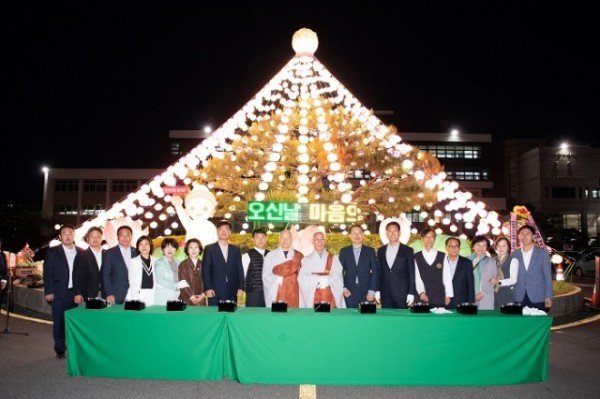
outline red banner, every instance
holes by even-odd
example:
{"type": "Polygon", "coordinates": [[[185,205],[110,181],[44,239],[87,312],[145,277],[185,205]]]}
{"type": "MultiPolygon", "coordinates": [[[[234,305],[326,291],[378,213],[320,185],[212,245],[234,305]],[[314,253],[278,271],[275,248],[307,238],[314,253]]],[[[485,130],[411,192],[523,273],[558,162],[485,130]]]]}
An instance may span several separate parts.
{"type": "Polygon", "coordinates": [[[512,251],[514,251],[519,248],[518,247],[517,234],[518,230],[517,215],[511,211],[510,216],[510,242],[512,251]]]}
{"type": "Polygon", "coordinates": [[[532,216],[530,214],[528,217],[528,224],[534,228],[535,232],[534,239],[540,248],[545,249],[546,249],[546,245],[544,242],[540,232],[532,216]]]}
{"type": "Polygon", "coordinates": [[[171,194],[169,195],[178,194],[186,194],[188,190],[187,186],[183,185],[179,185],[177,186],[164,186],[162,187],[165,194],[171,194]]]}

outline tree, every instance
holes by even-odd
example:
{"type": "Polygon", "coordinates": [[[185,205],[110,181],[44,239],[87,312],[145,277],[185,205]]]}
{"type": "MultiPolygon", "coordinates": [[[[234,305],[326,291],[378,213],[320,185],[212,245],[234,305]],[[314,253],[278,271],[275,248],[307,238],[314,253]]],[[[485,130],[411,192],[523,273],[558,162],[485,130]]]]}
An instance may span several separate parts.
{"type": "Polygon", "coordinates": [[[47,224],[42,218],[41,211],[27,209],[20,205],[14,205],[11,204],[0,207],[0,235],[3,240],[2,249],[16,252],[22,248],[28,242],[32,248],[39,246],[43,242],[47,241],[46,237],[41,237],[40,233],[43,226],[47,224]]]}
{"type": "Polygon", "coordinates": [[[390,125],[384,137],[377,137],[368,126],[368,121],[358,119],[347,109],[340,106],[333,108],[330,102],[321,98],[301,101],[281,112],[273,112],[268,118],[252,123],[246,134],[237,136],[211,158],[204,162],[201,170],[190,172],[190,177],[216,191],[219,204],[217,216],[247,208],[247,201],[254,200],[300,202],[357,203],[362,212],[377,211],[388,216],[410,211],[414,206],[424,206],[436,202],[437,185],[425,185],[426,178],[441,172],[441,166],[435,157],[414,147],[400,144],[399,149],[389,144],[399,141],[395,128],[390,125]]]}

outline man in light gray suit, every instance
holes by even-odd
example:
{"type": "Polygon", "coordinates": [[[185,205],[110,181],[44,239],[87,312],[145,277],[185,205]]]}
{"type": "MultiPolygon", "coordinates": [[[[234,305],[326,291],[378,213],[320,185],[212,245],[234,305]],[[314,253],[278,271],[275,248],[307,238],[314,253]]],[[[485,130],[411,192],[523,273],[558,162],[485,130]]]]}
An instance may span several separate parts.
{"type": "Polygon", "coordinates": [[[519,268],[517,280],[514,290],[514,295],[515,301],[520,302],[525,306],[532,307],[547,311],[552,306],[553,294],[553,290],[551,274],[551,266],[548,253],[544,250],[534,245],[533,239],[535,232],[533,228],[527,224],[518,229],[518,236],[520,244],[520,249],[514,252],[512,256],[518,260],[519,264],[519,268]]]}

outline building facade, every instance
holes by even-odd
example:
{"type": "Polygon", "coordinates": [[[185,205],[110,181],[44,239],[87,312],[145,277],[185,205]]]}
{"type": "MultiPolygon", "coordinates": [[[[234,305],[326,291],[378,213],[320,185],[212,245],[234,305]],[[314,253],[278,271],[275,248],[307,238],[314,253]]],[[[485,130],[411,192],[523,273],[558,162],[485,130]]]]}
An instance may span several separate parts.
{"type": "Polygon", "coordinates": [[[170,155],[172,160],[176,160],[190,152],[194,148],[205,139],[210,136],[211,133],[203,130],[170,130],[169,135],[170,155]]]}
{"type": "Polygon", "coordinates": [[[77,225],[98,214],[140,187],[144,183],[163,171],[160,169],[48,169],[44,182],[44,195],[42,213],[44,218],[60,224],[70,224],[77,225]]]}
{"type": "Polygon", "coordinates": [[[492,143],[492,134],[432,133],[420,133],[402,132],[398,134],[408,143],[437,157],[447,174],[449,180],[456,180],[462,188],[470,192],[478,199],[483,201],[489,207],[500,213],[507,210],[505,192],[505,186],[504,175],[498,167],[498,159],[497,146],[492,143]]]}
{"type": "MultiPolygon", "coordinates": [[[[600,232],[600,148],[587,145],[566,145],[552,146],[541,141],[537,146],[528,149],[526,145],[521,145],[522,152],[514,153],[507,158],[507,163],[513,166],[517,172],[513,179],[514,195],[520,203],[533,205],[539,211],[549,215],[555,214],[562,218],[562,228],[572,228],[580,231],[589,236],[597,236],[600,232]]],[[[508,140],[507,146],[518,147],[519,140],[508,140]]]]}
{"type": "MultiPolygon", "coordinates": [[[[44,217],[56,223],[68,223],[77,225],[94,216],[129,194],[156,175],[162,173],[163,169],[50,169],[45,183],[43,213],[44,217]]],[[[495,147],[492,143],[492,136],[488,134],[413,133],[404,132],[399,135],[408,143],[430,153],[438,158],[449,178],[458,182],[462,188],[471,192],[478,199],[482,200],[491,208],[501,213],[507,209],[503,189],[506,184],[497,181],[503,176],[495,169],[495,147]]],[[[201,130],[170,130],[169,136],[172,161],[185,155],[206,138],[209,134],[201,130]]],[[[407,216],[415,223],[421,222],[418,211],[407,216]]]]}

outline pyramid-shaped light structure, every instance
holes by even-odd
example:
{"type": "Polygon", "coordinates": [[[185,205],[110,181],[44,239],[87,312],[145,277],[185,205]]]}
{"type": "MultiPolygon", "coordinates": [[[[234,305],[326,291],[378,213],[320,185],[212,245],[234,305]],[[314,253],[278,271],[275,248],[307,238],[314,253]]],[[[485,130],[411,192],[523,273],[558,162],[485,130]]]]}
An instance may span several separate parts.
{"type": "MultiPolygon", "coordinates": [[[[413,164],[403,156],[414,149],[407,143],[403,142],[400,136],[394,133],[337,80],[314,55],[319,43],[316,33],[308,29],[301,29],[294,34],[292,44],[296,54],[256,95],[198,146],[140,188],[95,217],[85,222],[76,229],[76,237],[81,238],[90,226],[102,226],[111,221],[127,219],[149,229],[153,235],[170,234],[170,227],[177,227],[177,216],[171,203],[171,196],[164,192],[163,187],[184,184],[191,188],[199,184],[195,180],[209,159],[223,157],[231,148],[231,143],[246,135],[251,124],[271,118],[273,114],[281,115],[280,121],[286,122],[285,113],[296,107],[319,107],[321,101],[327,101],[332,108],[343,107],[355,119],[361,122],[368,130],[372,139],[377,142],[406,169],[410,169],[413,164]]],[[[444,227],[452,232],[474,229],[480,234],[491,233],[495,235],[506,233],[496,212],[488,210],[483,202],[473,200],[471,193],[461,189],[455,181],[447,181],[445,172],[429,176],[421,170],[410,170],[415,179],[421,181],[426,189],[437,190],[438,204],[431,203],[430,209],[415,208],[430,226],[444,227]]],[[[285,123],[280,123],[277,127],[276,144],[270,149],[269,160],[261,173],[261,183],[254,199],[263,200],[273,178],[272,173],[281,152],[291,133],[285,123]]],[[[308,177],[308,156],[298,156],[298,202],[306,202],[304,183],[308,177]]],[[[296,133],[300,146],[316,134],[326,138],[328,127],[324,121],[316,130],[303,128],[301,119],[296,133]]],[[[343,174],[334,180],[336,190],[340,190],[342,202],[350,202],[352,198],[352,185],[347,183],[343,174]]],[[[327,156],[332,173],[339,169],[333,144],[324,148],[332,154],[327,156]]],[[[399,216],[395,215],[379,215],[381,220],[384,216],[399,216]]]]}

